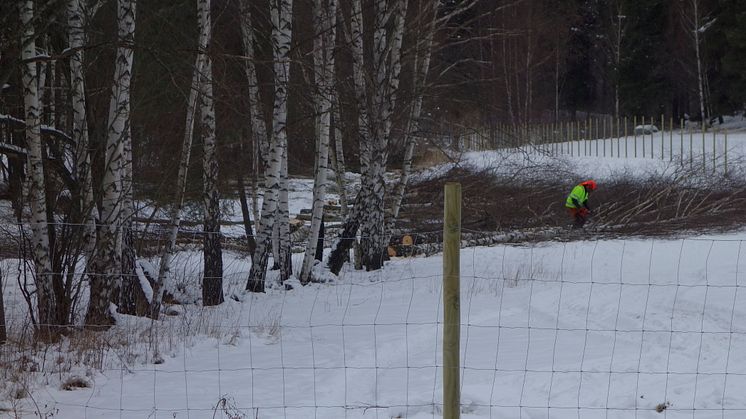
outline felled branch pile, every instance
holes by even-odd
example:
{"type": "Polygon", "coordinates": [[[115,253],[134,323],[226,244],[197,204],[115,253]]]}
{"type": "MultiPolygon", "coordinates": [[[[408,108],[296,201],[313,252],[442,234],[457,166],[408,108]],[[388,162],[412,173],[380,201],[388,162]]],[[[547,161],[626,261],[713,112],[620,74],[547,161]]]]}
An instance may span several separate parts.
{"type": "Polygon", "coordinates": [[[742,226],[746,217],[746,181],[717,175],[702,176],[700,171],[679,167],[669,173],[645,178],[622,177],[599,182],[599,189],[591,195],[592,217],[580,234],[570,233],[571,220],[564,207],[566,195],[575,183],[584,179],[550,179],[523,181],[519,178],[510,178],[497,176],[488,171],[472,171],[459,168],[412,185],[391,243],[399,254],[415,253],[431,253],[439,251],[442,223],[443,184],[447,181],[459,181],[462,185],[462,223],[464,234],[464,245],[482,245],[500,243],[633,235],[652,236],[668,236],[687,231],[699,231],[726,230],[742,226]],[[410,249],[400,244],[401,236],[411,234],[416,244],[410,249]]]}

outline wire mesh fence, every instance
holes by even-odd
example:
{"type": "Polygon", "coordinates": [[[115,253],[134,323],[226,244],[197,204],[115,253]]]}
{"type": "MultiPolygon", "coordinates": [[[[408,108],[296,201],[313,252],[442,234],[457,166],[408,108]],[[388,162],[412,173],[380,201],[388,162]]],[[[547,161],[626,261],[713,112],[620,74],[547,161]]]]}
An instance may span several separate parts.
{"type": "MultiPolygon", "coordinates": [[[[339,277],[324,277],[328,282],[268,288],[266,293],[244,293],[250,262],[244,254],[225,252],[224,305],[202,308],[199,301],[202,261],[198,245],[177,255],[173,290],[180,300],[167,303],[160,321],[119,314],[116,326],[105,332],[87,332],[74,324],[62,342],[43,346],[24,343],[24,334],[30,334],[27,305],[20,290],[26,266],[15,258],[1,262],[9,342],[2,347],[4,411],[21,416],[87,417],[246,417],[273,418],[442,417],[442,256],[392,258],[381,271],[364,272],[345,267],[339,277]]],[[[721,239],[642,240],[638,239],[535,243],[461,249],[461,412],[463,417],[508,418],[740,418],[746,414],[746,363],[741,355],[746,349],[746,298],[741,240],[721,239]]],[[[79,310],[84,310],[86,294],[81,292],[79,310]]]]}
{"type": "Polygon", "coordinates": [[[458,130],[441,141],[451,149],[461,151],[481,151],[492,150],[515,151],[552,156],[611,158],[620,159],[655,159],[679,163],[694,168],[700,168],[704,172],[728,172],[728,154],[740,151],[739,141],[728,141],[728,130],[715,127],[703,129],[696,125],[687,123],[683,120],[675,121],[671,118],[635,116],[615,118],[609,117],[550,123],[536,123],[521,125],[503,124],[490,128],[474,128],[458,130]]]}

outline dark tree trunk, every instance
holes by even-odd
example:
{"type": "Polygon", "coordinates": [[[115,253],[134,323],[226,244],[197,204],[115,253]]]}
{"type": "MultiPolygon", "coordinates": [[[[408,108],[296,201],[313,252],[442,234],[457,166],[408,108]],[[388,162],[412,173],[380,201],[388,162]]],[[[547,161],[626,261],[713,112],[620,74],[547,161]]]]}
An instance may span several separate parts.
{"type": "Polygon", "coordinates": [[[384,242],[385,235],[384,230],[385,223],[384,216],[384,207],[383,191],[385,187],[383,178],[379,179],[374,179],[376,182],[371,193],[369,193],[365,202],[365,211],[360,233],[361,237],[360,241],[362,256],[362,264],[368,271],[380,269],[383,265],[386,249],[384,242]]]}
{"type": "Polygon", "coordinates": [[[353,206],[346,219],[333,247],[328,263],[328,267],[333,274],[338,275],[342,268],[345,262],[349,260],[349,251],[355,243],[356,235],[360,225],[361,208],[360,207],[362,201],[363,191],[366,189],[361,189],[358,193],[353,206]]]}
{"type": "Polygon", "coordinates": [[[119,301],[118,312],[126,314],[141,316],[146,316],[150,314],[150,302],[148,302],[136,271],[136,253],[134,247],[134,238],[130,222],[124,222],[125,226],[130,226],[129,228],[124,228],[122,232],[123,236],[122,263],[122,285],[119,291],[119,298],[114,301],[119,301]]]}
{"type": "Polygon", "coordinates": [[[0,273],[0,345],[1,345],[7,342],[6,327],[4,309],[3,285],[3,278],[1,270],[0,273]]]}
{"type": "Polygon", "coordinates": [[[238,179],[239,196],[247,241],[249,253],[252,257],[256,248],[256,243],[253,231],[251,217],[251,212],[247,198],[243,176],[239,174],[238,179]]]}
{"type": "MultiPolygon", "coordinates": [[[[217,218],[206,217],[204,225],[204,271],[202,297],[204,306],[208,306],[221,304],[224,300],[222,285],[223,266],[222,259],[222,249],[220,239],[221,235],[219,222],[217,218]]],[[[218,198],[210,200],[210,206],[217,207],[219,206],[218,198]]],[[[207,209],[208,212],[219,213],[219,208],[207,209]]]]}
{"type": "Polygon", "coordinates": [[[325,234],[325,229],[324,225],[325,223],[323,215],[322,216],[319,232],[315,254],[315,260],[322,261],[323,259],[323,254],[325,234]]]}

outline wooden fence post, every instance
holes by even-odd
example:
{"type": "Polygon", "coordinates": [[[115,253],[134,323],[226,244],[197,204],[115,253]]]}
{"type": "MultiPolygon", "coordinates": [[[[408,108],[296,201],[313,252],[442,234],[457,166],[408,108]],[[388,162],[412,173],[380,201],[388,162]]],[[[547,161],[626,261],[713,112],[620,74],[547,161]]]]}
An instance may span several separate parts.
{"type": "MultiPolygon", "coordinates": [[[[634,148],[634,156],[636,159],[638,155],[637,150],[637,129],[636,131],[637,123],[637,118],[635,115],[633,118],[633,128],[634,148]]],[[[644,151],[644,146],[643,149],[644,151]]]]}
{"type": "Polygon", "coordinates": [[[689,129],[690,149],[690,169],[693,169],[693,131],[691,125],[690,125],[689,129]]]}
{"type": "Polygon", "coordinates": [[[602,135],[601,135],[603,143],[603,152],[602,156],[606,158],[606,137],[607,139],[606,132],[607,118],[604,117],[602,120],[602,135]]]}
{"type": "Polygon", "coordinates": [[[599,132],[599,128],[600,124],[598,118],[596,118],[595,123],[595,128],[593,137],[595,144],[595,148],[596,152],[594,156],[599,157],[599,139],[600,137],[599,132]]]}
{"type": "Polygon", "coordinates": [[[713,167],[712,169],[714,174],[716,171],[716,157],[717,159],[716,152],[716,136],[717,130],[713,128],[712,132],[713,144],[713,157],[712,155],[713,163],[713,167]]]}
{"type": "Polygon", "coordinates": [[[443,262],[443,301],[444,313],[443,336],[443,419],[458,419],[460,415],[460,387],[459,382],[460,358],[460,250],[461,228],[461,184],[449,181],[445,186],[443,241],[444,245],[443,262]]]}
{"type": "MultiPolygon", "coordinates": [[[[609,148],[610,148],[609,152],[611,153],[611,157],[614,157],[614,118],[613,115],[609,121],[609,148]]],[[[619,138],[617,138],[617,144],[619,144],[619,138]]]]}
{"type": "Polygon", "coordinates": [[[702,133],[702,161],[703,167],[702,165],[703,174],[706,173],[706,131],[705,126],[703,120],[702,133]]]}
{"type": "Polygon", "coordinates": [[[625,148],[625,159],[629,158],[628,147],[628,118],[626,115],[624,118],[624,128],[625,148]]]}
{"type": "Polygon", "coordinates": [[[726,127],[724,130],[724,174],[727,178],[728,172],[728,132],[726,127]]]}
{"type": "Polygon", "coordinates": [[[655,122],[655,118],[654,117],[650,117],[650,121],[648,125],[651,125],[650,150],[650,159],[654,158],[654,133],[652,130],[652,128],[655,122]]]}
{"type": "Polygon", "coordinates": [[[680,120],[680,163],[683,167],[684,163],[683,164],[684,155],[683,157],[684,151],[684,120],[682,117],[680,120]]]}
{"type": "Polygon", "coordinates": [[[665,121],[664,116],[665,115],[661,114],[661,160],[665,159],[664,158],[664,154],[665,130],[665,121]]]}
{"type": "Polygon", "coordinates": [[[669,150],[670,160],[672,163],[673,159],[673,117],[671,116],[669,120],[669,131],[670,135],[669,136],[669,150]]]}

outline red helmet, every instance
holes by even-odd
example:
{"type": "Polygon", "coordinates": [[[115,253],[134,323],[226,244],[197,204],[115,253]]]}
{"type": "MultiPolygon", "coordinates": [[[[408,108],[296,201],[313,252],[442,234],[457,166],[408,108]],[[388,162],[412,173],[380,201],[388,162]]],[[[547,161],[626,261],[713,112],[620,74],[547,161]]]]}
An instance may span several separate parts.
{"type": "Polygon", "coordinates": [[[592,191],[596,190],[597,186],[596,182],[593,180],[589,180],[582,182],[581,185],[592,191]]]}

